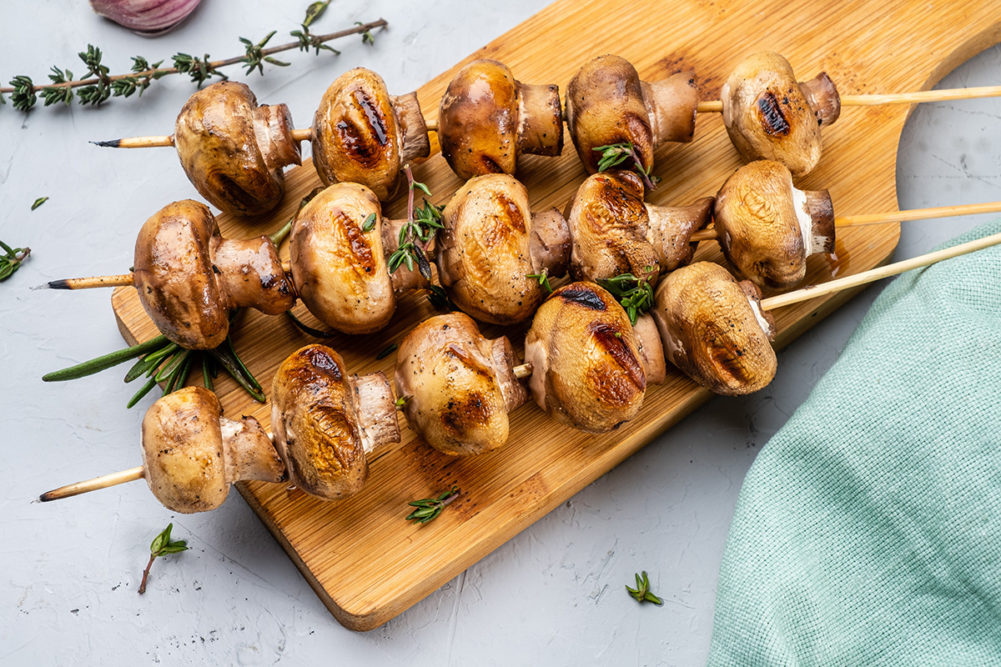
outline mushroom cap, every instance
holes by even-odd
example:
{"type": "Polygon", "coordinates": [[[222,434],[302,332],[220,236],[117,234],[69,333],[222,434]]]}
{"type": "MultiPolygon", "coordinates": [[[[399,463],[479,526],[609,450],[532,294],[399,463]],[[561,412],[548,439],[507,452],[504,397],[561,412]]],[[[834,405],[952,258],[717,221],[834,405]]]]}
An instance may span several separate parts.
{"type": "Polygon", "coordinates": [[[229,300],[217,281],[210,252],[212,238],[219,238],[219,230],[213,215],[205,205],[191,200],[170,203],[148,219],[137,236],[134,258],[134,281],[142,305],[157,327],[172,342],[189,349],[213,349],[224,341],[228,333],[230,306],[229,300]]]}
{"type": "Polygon", "coordinates": [[[643,199],[644,189],[642,182],[635,173],[627,171],[612,171],[592,174],[580,186],[570,206],[567,218],[572,240],[570,274],[574,279],[594,281],[612,278],[624,272],[656,282],[659,270],[659,259],[657,251],[647,238],[649,215],[643,199]]]}
{"type": "Polygon", "coordinates": [[[193,94],[182,107],[175,124],[175,144],[182,167],[200,194],[224,212],[246,216],[264,214],[274,209],[282,200],[284,193],[283,165],[300,162],[298,144],[291,139],[291,118],[286,105],[259,106],[249,87],[241,83],[222,81],[206,87],[193,94]]]}
{"type": "Polygon", "coordinates": [[[452,79],[440,103],[438,122],[438,134],[442,154],[454,172],[462,179],[489,173],[515,173],[518,154],[519,108],[517,83],[508,67],[498,61],[481,59],[467,64],[452,79]]]}
{"type": "Polygon", "coordinates": [[[498,324],[511,324],[527,320],[543,300],[544,293],[539,281],[526,276],[534,273],[530,251],[532,217],[526,188],[513,177],[505,174],[490,174],[469,179],[456,193],[443,211],[442,220],[444,228],[438,235],[437,261],[441,283],[456,306],[478,320],[498,324]]]}
{"type": "Polygon", "coordinates": [[[776,160],[787,166],[795,177],[806,175],[815,167],[821,156],[822,147],[820,127],[821,123],[796,79],[791,66],[785,58],[775,52],[760,52],[747,57],[737,65],[721,89],[724,124],[733,143],[745,161],[761,159],[776,160]]]}
{"type": "Polygon", "coordinates": [[[659,329],[668,360],[695,382],[718,394],[739,395],[757,391],[770,383],[777,369],[777,358],[770,342],[775,329],[769,313],[760,310],[760,291],[749,281],[738,282],[724,267],[708,262],[697,262],[669,273],[656,289],[653,315],[659,329]]]}
{"type": "Polygon", "coordinates": [[[410,425],[429,445],[447,454],[460,455],[479,454],[499,447],[507,442],[509,431],[508,412],[525,401],[525,391],[513,374],[514,355],[507,337],[489,340],[481,335],[474,321],[463,313],[454,312],[427,319],[411,331],[399,345],[395,378],[398,393],[409,397],[404,408],[410,425]]]}
{"type": "Polygon", "coordinates": [[[327,325],[344,333],[355,334],[374,332],[386,326],[395,311],[396,299],[384,254],[381,230],[382,219],[379,201],[374,192],[365,186],[353,183],[336,183],[324,189],[302,208],[295,221],[289,241],[294,282],[301,298],[311,313],[327,325]],[[364,222],[373,214],[376,219],[371,231],[363,231],[364,222]]]}
{"type": "Polygon", "coordinates": [[[635,67],[628,61],[616,55],[603,55],[586,62],[575,75],[567,87],[565,105],[568,129],[579,157],[589,173],[597,172],[600,155],[594,148],[624,142],[632,143],[645,168],[649,169],[653,164],[654,137],[640,79],[635,67]]]}
{"type": "Polygon", "coordinates": [[[310,494],[324,499],[335,500],[357,492],[363,485],[367,475],[367,463],[352,389],[341,356],[330,347],[314,344],[301,348],[287,357],[275,373],[272,392],[272,424],[275,446],[285,464],[290,482],[310,494]]]}
{"type": "Polygon", "coordinates": [[[361,184],[372,190],[380,201],[390,200],[397,187],[401,168],[401,153],[403,149],[403,134],[396,111],[384,80],[377,73],[365,68],[354,68],[339,76],[328,88],[322,97],[314,118],[312,147],[314,165],[325,186],[337,182],[351,182],[361,184]]]}
{"type": "Polygon", "coordinates": [[[781,163],[769,160],[758,160],[743,166],[728,178],[718,192],[714,206],[715,227],[722,251],[739,275],[761,286],[788,287],[801,282],[805,278],[807,253],[804,241],[804,231],[811,233],[812,223],[803,193],[794,187],[790,171],[781,163]]]}
{"type": "Polygon", "coordinates": [[[559,421],[589,432],[605,432],[636,416],[642,404],[646,386],[646,377],[628,316],[611,294],[594,283],[576,282],[557,289],[538,309],[526,338],[524,358],[534,366],[529,388],[538,405],[559,421]]]}
{"type": "Polygon", "coordinates": [[[201,387],[189,386],[163,396],[148,409],[142,423],[142,444],[144,475],[154,496],[171,511],[190,513],[210,510],[222,505],[228,494],[230,481],[226,476],[224,449],[220,423],[221,407],[215,393],[201,387]]]}

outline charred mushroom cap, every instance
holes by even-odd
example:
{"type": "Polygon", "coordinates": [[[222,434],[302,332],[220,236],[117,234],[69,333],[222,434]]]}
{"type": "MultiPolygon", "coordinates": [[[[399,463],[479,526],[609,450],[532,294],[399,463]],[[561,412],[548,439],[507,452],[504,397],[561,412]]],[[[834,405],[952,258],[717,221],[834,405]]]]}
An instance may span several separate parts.
{"type": "Polygon", "coordinates": [[[389,322],[396,308],[396,299],[384,254],[381,227],[382,222],[380,204],[373,191],[364,186],[352,183],[337,183],[326,188],[313,198],[298,214],[290,236],[290,247],[293,279],[300,296],[311,313],[328,326],[345,333],[356,334],[373,332],[382,328],[389,322]],[[364,232],[365,221],[375,215],[373,228],[364,232]]]}
{"type": "Polygon", "coordinates": [[[806,84],[797,82],[791,66],[785,58],[774,52],[762,52],[750,56],[739,63],[721,89],[724,122],[731,141],[745,160],[767,159],[782,162],[797,178],[807,174],[818,164],[822,150],[820,126],[834,123],[840,112],[840,99],[833,83],[824,72],[806,84]]]}
{"type": "Polygon", "coordinates": [[[401,169],[406,162],[417,157],[425,157],[430,153],[427,132],[415,93],[398,97],[391,97],[383,79],[373,71],[363,68],[355,68],[344,73],[333,82],[324,94],[315,115],[312,140],[314,165],[325,186],[337,182],[354,182],[370,188],[382,202],[389,200],[397,189],[401,169]]]}
{"type": "Polygon", "coordinates": [[[642,182],[636,174],[625,170],[593,174],[582,183],[570,205],[567,217],[572,242],[570,273],[574,279],[596,281],[627,273],[656,282],[659,271],[659,259],[657,251],[647,238],[649,216],[643,199],[644,189],[642,182]]]}
{"type": "Polygon", "coordinates": [[[271,442],[255,418],[248,417],[235,421],[221,417],[221,407],[215,393],[200,387],[185,387],[159,399],[148,409],[142,424],[142,443],[144,474],[154,496],[170,510],[185,513],[212,510],[225,501],[231,482],[249,479],[276,481],[283,479],[285,470],[271,442]]]}
{"type": "Polygon", "coordinates": [[[284,193],[283,167],[289,164],[301,164],[300,145],[291,137],[292,121],[286,104],[258,106],[255,96],[247,86],[241,83],[223,81],[211,85],[193,94],[181,109],[175,124],[175,143],[182,167],[200,194],[224,212],[244,216],[264,214],[274,209],[282,200],[284,193]]]}
{"type": "Polygon", "coordinates": [[[527,394],[513,373],[514,353],[506,337],[489,340],[481,335],[474,321],[465,314],[454,312],[433,317],[416,326],[402,341],[398,350],[395,380],[399,395],[409,396],[404,408],[410,425],[429,445],[442,452],[455,455],[478,454],[498,448],[507,442],[509,431],[508,413],[523,403],[527,394]]]}
{"type": "Polygon", "coordinates": [[[169,204],[145,221],[137,237],[134,258],[134,281],[142,305],[157,327],[172,342],[189,349],[213,349],[224,341],[228,333],[230,302],[216,278],[211,257],[212,239],[220,234],[215,219],[207,207],[191,199],[169,204]]]}
{"type": "Polygon", "coordinates": [[[715,227],[722,251],[739,275],[763,287],[788,288],[801,282],[806,274],[806,258],[815,253],[829,253],[834,249],[835,233],[833,209],[828,191],[801,191],[794,187],[790,171],[779,162],[759,160],[740,167],[721,187],[714,206],[715,227]]]}
{"type": "Polygon", "coordinates": [[[592,173],[596,172],[601,155],[594,148],[627,142],[633,145],[646,169],[653,168],[654,150],[663,142],[689,142],[693,139],[697,102],[697,92],[693,72],[682,72],[655,83],[643,82],[632,64],[617,55],[604,55],[589,61],[576,73],[567,88],[565,105],[568,129],[579,157],[587,170],[592,173]]]}
{"type": "MultiPolygon", "coordinates": [[[[538,279],[528,277],[547,269],[547,275],[559,276],[553,272],[566,263],[558,253],[546,256],[547,266],[537,266],[533,260],[544,260],[544,249],[562,245],[560,243],[546,245],[542,239],[557,236],[549,228],[559,222],[547,215],[541,225],[531,216],[526,188],[513,177],[505,174],[491,174],[472,178],[457,191],[444,210],[442,217],[443,228],[438,237],[437,261],[441,283],[457,307],[480,321],[502,324],[512,324],[529,319],[545,296],[538,279]]],[[[564,222],[564,239],[569,237],[564,222]]]]}
{"type": "Polygon", "coordinates": [[[284,272],[274,244],[266,236],[245,240],[223,239],[213,216],[207,207],[190,199],[167,205],[146,221],[137,237],[134,259],[134,280],[141,303],[160,331],[173,342],[190,349],[211,349],[222,343],[227,335],[229,313],[236,307],[254,307],[268,314],[278,314],[293,306],[295,298],[294,289],[284,272]]]}
{"type": "Polygon", "coordinates": [[[454,172],[463,179],[490,173],[514,174],[519,156],[526,153],[551,156],[560,155],[563,143],[563,129],[558,88],[554,85],[528,85],[515,80],[510,70],[502,63],[491,60],[475,60],[461,69],[451,81],[441,101],[438,120],[438,133],[442,154],[454,172]]]}
{"type": "Polygon", "coordinates": [[[660,284],[656,292],[653,315],[659,329],[667,359],[691,379],[717,394],[738,395],[754,392],[768,385],[776,373],[777,359],[770,342],[774,335],[774,325],[770,315],[760,309],[760,291],[749,281],[737,282],[724,267],[708,262],[697,262],[670,273],[660,284]]]}
{"type": "Polygon", "coordinates": [[[367,475],[367,453],[380,444],[399,441],[399,432],[392,392],[384,375],[379,373],[361,378],[348,378],[341,355],[331,348],[321,345],[308,345],[289,355],[278,368],[274,377],[272,395],[272,424],[275,446],[286,466],[290,482],[310,494],[328,500],[336,500],[361,490],[367,475]]]}
{"type": "Polygon", "coordinates": [[[526,338],[525,358],[534,368],[528,386],[537,404],[557,420],[583,430],[593,432],[607,431],[636,416],[642,404],[647,382],[632,327],[624,310],[606,290],[592,283],[576,282],[557,289],[538,309],[526,338]]]}

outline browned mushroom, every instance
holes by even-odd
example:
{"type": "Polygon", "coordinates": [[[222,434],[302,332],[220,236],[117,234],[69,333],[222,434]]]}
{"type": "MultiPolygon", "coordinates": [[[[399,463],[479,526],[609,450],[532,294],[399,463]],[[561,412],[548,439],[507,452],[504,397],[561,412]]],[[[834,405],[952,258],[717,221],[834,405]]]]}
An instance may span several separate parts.
{"type": "Polygon", "coordinates": [[[421,284],[419,273],[401,266],[391,277],[385,258],[396,246],[386,247],[387,241],[396,244],[398,235],[384,233],[379,200],[371,190],[364,186],[352,183],[337,183],[322,190],[300,211],[293,226],[290,241],[292,275],[300,296],[310,312],[328,326],[345,333],[356,334],[373,332],[386,326],[396,309],[396,290],[421,284]]]}
{"type": "Polygon", "coordinates": [[[558,87],[554,85],[528,85],[515,80],[510,70],[502,63],[491,60],[475,60],[461,69],[451,81],[441,101],[438,120],[438,134],[442,154],[454,172],[463,179],[490,173],[514,173],[520,156],[524,154],[555,156],[561,154],[563,143],[563,130],[558,87]]]}
{"type": "Polygon", "coordinates": [[[437,260],[439,280],[457,307],[480,321],[502,324],[513,324],[529,319],[545,296],[540,280],[530,275],[559,277],[565,274],[570,247],[569,231],[563,217],[554,209],[531,214],[526,188],[513,177],[505,174],[492,174],[472,178],[458,190],[443,211],[442,220],[444,227],[437,239],[437,260]]]}
{"type": "Polygon", "coordinates": [[[794,187],[790,171],[777,161],[759,160],[745,165],[728,178],[717,194],[714,210],[716,235],[724,254],[741,276],[763,287],[788,288],[801,282],[806,274],[806,258],[813,254],[833,252],[835,237],[835,222],[832,203],[828,191],[803,191],[794,187]]]}
{"type": "Polygon", "coordinates": [[[272,395],[272,424],[275,446],[286,466],[289,481],[309,494],[328,500],[338,499],[357,492],[363,486],[367,473],[367,455],[376,448],[399,440],[400,434],[392,390],[386,376],[380,372],[364,376],[348,376],[341,356],[329,347],[315,344],[301,348],[287,357],[279,367],[274,377],[272,395]]]}
{"type": "Polygon", "coordinates": [[[365,68],[353,68],[340,76],[326,89],[315,115],[312,144],[314,165],[323,183],[327,185],[337,182],[352,182],[361,184],[372,190],[380,201],[388,201],[398,189],[402,166],[419,157],[428,157],[430,148],[425,122],[415,93],[394,97],[390,95],[383,79],[376,73],[365,68]]]}
{"type": "Polygon", "coordinates": [[[142,305],[160,331],[173,342],[190,349],[213,349],[226,339],[231,311],[239,307],[254,307],[268,314],[279,314],[294,305],[295,293],[283,270],[274,245],[267,236],[241,241],[222,238],[213,215],[205,205],[191,200],[185,200],[167,205],[146,221],[140,231],[135,244],[133,281],[142,305]]]}
{"type": "Polygon", "coordinates": [[[399,346],[395,379],[398,392],[407,397],[404,408],[410,426],[432,447],[447,454],[464,455],[483,453],[507,443],[509,429],[508,413],[526,401],[526,392],[515,376],[513,351],[506,336],[491,340],[483,337],[473,320],[463,313],[454,312],[433,317],[421,323],[406,336],[399,346]]]}
{"type": "Polygon", "coordinates": [[[594,432],[607,431],[634,417],[640,409],[647,384],[646,376],[633,329],[624,310],[607,291],[593,283],[576,282],[557,289],[538,309],[526,338],[524,359],[533,366],[529,388],[536,403],[557,420],[583,430],[594,432]]]}
{"type": "Polygon", "coordinates": [[[721,89],[724,124],[734,145],[745,160],[769,159],[781,162],[798,178],[813,170],[820,158],[822,150],[821,127],[835,122],[840,114],[840,98],[833,82],[823,71],[809,82],[797,82],[791,66],[785,58],[775,52],[760,52],[747,57],[737,65],[721,89]]]}
{"type": "Polygon", "coordinates": [[[657,287],[653,315],[659,329],[667,359],[692,380],[718,394],[735,395],[751,393],[768,385],[774,377],[777,367],[777,358],[770,342],[774,335],[774,324],[770,314],[762,310],[760,302],[761,293],[752,282],[735,280],[727,270],[715,263],[697,262],[670,273],[657,287]]]}
{"type": "Polygon", "coordinates": [[[216,394],[204,388],[192,386],[168,394],[157,400],[148,410],[142,422],[143,475],[155,497],[171,511],[190,513],[215,509],[225,501],[231,483],[242,480],[282,481],[285,477],[285,468],[267,435],[255,418],[244,416],[238,422],[224,417],[216,394]]]}
{"type": "Polygon", "coordinates": [[[660,272],[667,272],[691,260],[697,244],[689,241],[690,236],[709,222],[713,198],[703,198],[686,207],[664,207],[644,203],[644,185],[635,173],[628,171],[611,171],[591,175],[580,186],[568,208],[567,217],[572,243],[570,273],[575,279],[597,281],[626,273],[655,282],[660,272]]]}
{"type": "Polygon", "coordinates": [[[568,85],[565,104],[568,130],[581,160],[590,173],[597,171],[600,158],[598,147],[627,142],[632,144],[646,171],[654,167],[654,149],[666,142],[689,142],[693,139],[697,104],[697,92],[693,72],[682,72],[652,83],[641,81],[633,65],[619,56],[604,54],[583,65],[568,85]]]}
{"type": "Polygon", "coordinates": [[[236,215],[260,215],[273,210],[282,200],[284,193],[283,167],[301,162],[299,143],[292,138],[292,121],[286,105],[258,105],[255,96],[246,84],[224,81],[211,85],[193,94],[183,106],[176,120],[174,139],[181,164],[191,182],[207,200],[224,211],[236,215]]]}

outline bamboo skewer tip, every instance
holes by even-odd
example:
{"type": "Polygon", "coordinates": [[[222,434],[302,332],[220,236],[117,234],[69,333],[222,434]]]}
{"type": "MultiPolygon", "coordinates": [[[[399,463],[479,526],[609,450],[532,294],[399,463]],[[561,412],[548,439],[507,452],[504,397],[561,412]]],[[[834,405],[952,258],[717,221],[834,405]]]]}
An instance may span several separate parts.
{"type": "Polygon", "coordinates": [[[41,502],[48,502],[73,496],[137,480],[144,477],[144,466],[140,465],[135,467],[67,485],[43,493],[37,498],[41,502]]]}

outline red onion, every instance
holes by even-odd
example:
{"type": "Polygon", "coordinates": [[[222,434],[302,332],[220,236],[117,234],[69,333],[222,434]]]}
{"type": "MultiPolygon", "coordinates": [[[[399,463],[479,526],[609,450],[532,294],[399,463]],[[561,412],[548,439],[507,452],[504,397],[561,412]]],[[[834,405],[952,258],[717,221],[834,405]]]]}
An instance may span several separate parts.
{"type": "Polygon", "coordinates": [[[198,5],[201,0],[90,0],[93,9],[97,13],[143,36],[155,36],[170,31],[183,21],[198,5]]]}

